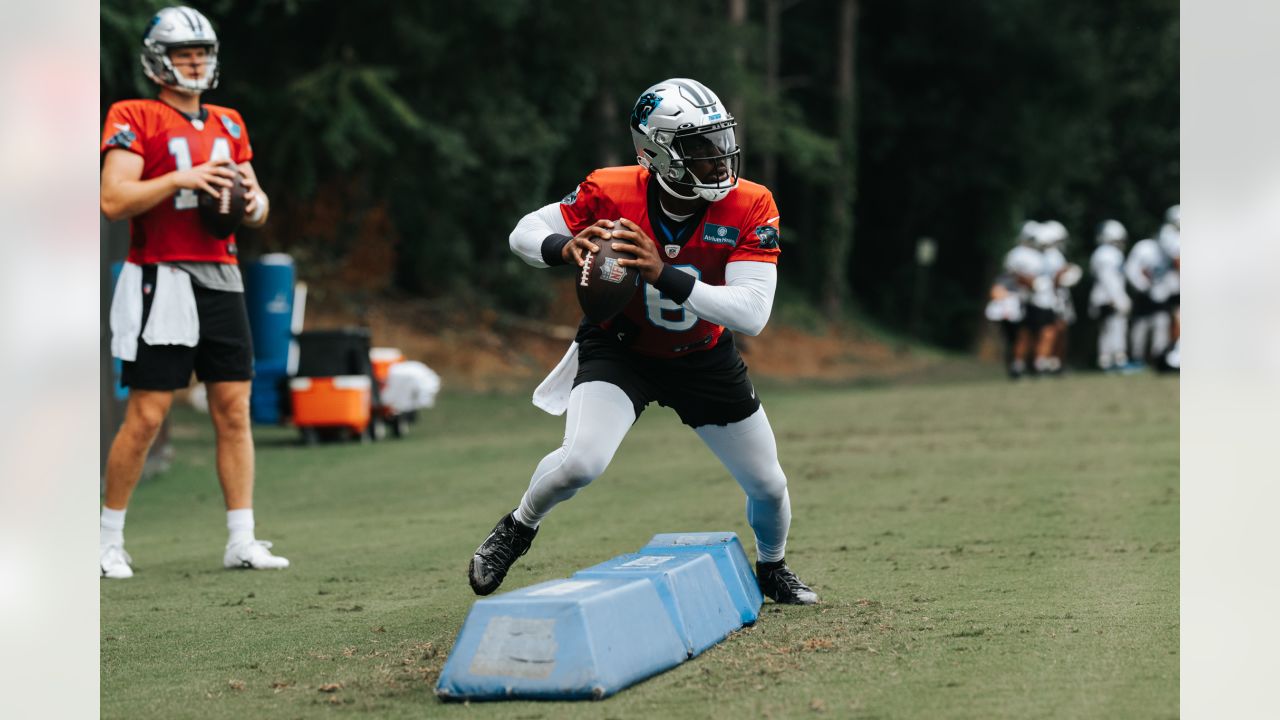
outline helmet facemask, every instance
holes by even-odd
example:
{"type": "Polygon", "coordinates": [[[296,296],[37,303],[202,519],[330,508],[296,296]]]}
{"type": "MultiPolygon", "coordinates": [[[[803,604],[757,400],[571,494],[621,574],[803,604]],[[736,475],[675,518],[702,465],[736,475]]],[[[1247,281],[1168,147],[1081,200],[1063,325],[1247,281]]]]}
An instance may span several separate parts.
{"type": "Polygon", "coordinates": [[[157,83],[173,90],[190,94],[197,94],[216,88],[219,76],[219,71],[217,58],[218,44],[197,44],[178,46],[165,46],[153,41],[144,41],[144,50],[142,56],[143,67],[148,77],[157,83]],[[170,51],[182,47],[206,47],[208,52],[204,72],[199,78],[191,79],[175,67],[169,55],[170,51]]]}
{"type": "Polygon", "coordinates": [[[737,145],[734,132],[735,122],[731,120],[726,123],[677,134],[671,146],[672,159],[667,173],[658,175],[659,182],[666,190],[677,197],[690,200],[700,198],[709,202],[715,202],[724,198],[738,183],[741,151],[737,145]],[[699,178],[695,168],[703,171],[705,178],[699,178]]]}

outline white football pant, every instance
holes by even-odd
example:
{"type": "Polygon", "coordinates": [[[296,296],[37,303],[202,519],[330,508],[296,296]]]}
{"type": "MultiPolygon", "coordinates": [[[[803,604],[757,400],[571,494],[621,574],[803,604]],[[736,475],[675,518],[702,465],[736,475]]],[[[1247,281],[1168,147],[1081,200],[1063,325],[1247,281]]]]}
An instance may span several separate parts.
{"type": "Polygon", "coordinates": [[[1136,319],[1131,323],[1130,329],[1132,357],[1136,360],[1145,361],[1150,357],[1157,357],[1163,353],[1169,344],[1170,336],[1170,316],[1166,311],[1157,313],[1136,319]]]}
{"type": "Polygon", "coordinates": [[[1098,346],[1099,367],[1105,369],[1123,365],[1127,363],[1126,345],[1127,341],[1128,315],[1112,312],[1102,322],[1099,333],[1098,346]]]}
{"type": "MultiPolygon", "coordinates": [[[[611,383],[594,381],[581,384],[572,390],[566,415],[566,433],[563,445],[545,456],[535,469],[528,488],[515,512],[515,520],[535,528],[556,505],[570,498],[604,472],[636,418],[632,403],[624,391],[611,383]]],[[[758,559],[762,562],[780,561],[784,556],[791,515],[787,482],[778,460],[775,438],[762,406],[749,418],[723,426],[708,425],[694,430],[721,461],[746,493],[747,520],[755,535],[758,559]]]]}

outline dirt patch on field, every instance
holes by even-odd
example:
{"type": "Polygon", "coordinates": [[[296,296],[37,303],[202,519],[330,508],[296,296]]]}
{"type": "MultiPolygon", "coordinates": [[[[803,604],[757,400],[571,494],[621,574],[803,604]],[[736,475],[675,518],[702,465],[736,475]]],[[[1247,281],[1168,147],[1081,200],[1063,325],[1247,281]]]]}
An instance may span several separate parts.
{"type": "MultiPolygon", "coordinates": [[[[489,310],[460,308],[450,301],[414,300],[376,300],[365,303],[359,310],[336,304],[308,303],[305,327],[310,330],[357,326],[370,327],[374,344],[399,348],[408,359],[421,360],[440,374],[445,386],[479,390],[516,390],[535,384],[561,359],[573,337],[578,317],[571,291],[552,305],[557,309],[544,319],[530,319],[489,310]]],[[[895,347],[872,338],[855,328],[834,325],[815,331],[803,330],[774,321],[760,336],[736,338],[753,376],[760,379],[833,382],[902,377],[928,370],[941,362],[938,357],[919,353],[906,346],[895,347]]]]}

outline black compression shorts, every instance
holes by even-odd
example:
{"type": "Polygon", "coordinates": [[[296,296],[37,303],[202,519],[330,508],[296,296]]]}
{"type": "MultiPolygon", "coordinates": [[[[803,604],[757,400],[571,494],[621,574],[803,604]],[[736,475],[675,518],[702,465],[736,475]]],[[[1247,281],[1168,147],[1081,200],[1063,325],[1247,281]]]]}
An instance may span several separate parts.
{"type": "MultiPolygon", "coordinates": [[[[253,352],[251,332],[243,293],[212,290],[193,284],[200,329],[197,347],[177,345],[150,345],[138,337],[136,360],[122,362],[121,382],[124,386],[144,390],[177,390],[188,386],[193,370],[200,382],[245,381],[253,378],[253,352]]],[[[156,265],[143,266],[143,287],[155,287],[156,265]]],[[[149,318],[153,293],[144,292],[142,325],[144,329],[149,318]]]]}

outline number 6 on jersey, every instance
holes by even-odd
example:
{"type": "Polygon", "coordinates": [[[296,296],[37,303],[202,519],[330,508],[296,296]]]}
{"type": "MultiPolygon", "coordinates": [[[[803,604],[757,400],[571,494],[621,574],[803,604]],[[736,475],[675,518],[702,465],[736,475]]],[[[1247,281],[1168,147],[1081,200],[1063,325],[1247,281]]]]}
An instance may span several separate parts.
{"type": "MultiPolygon", "coordinates": [[[[695,325],[699,319],[696,315],[663,294],[654,286],[645,284],[645,298],[646,316],[651,323],[664,329],[674,332],[681,332],[689,329],[695,325]]],[[[701,279],[701,271],[693,265],[673,265],[672,267],[701,279]]]]}

